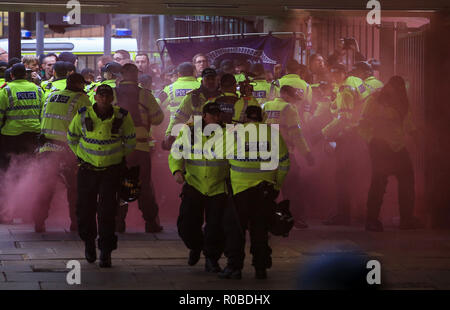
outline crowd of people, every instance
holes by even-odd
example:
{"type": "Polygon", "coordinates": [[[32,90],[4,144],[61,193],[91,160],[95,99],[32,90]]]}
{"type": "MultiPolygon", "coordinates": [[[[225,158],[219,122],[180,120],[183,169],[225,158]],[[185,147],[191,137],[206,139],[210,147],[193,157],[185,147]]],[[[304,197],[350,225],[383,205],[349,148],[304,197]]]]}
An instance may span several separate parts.
{"type": "MultiPolygon", "coordinates": [[[[96,262],[97,235],[101,267],[111,267],[111,252],[118,247],[115,232],[126,232],[127,201],[119,198],[122,177],[128,167],[139,166],[141,187],[138,204],[144,218],[146,232],[158,233],[164,230],[159,221],[158,206],[151,178],[151,153],[167,152],[169,169],[177,183],[183,184],[180,209],[177,224],[179,235],[190,251],[188,265],[196,265],[203,251],[206,259],[205,271],[218,273],[221,278],[240,278],[245,255],[245,231],[249,231],[256,278],[265,279],[272,262],[268,236],[273,215],[273,206],[281,198],[289,200],[297,229],[308,229],[299,185],[302,180],[300,158],[311,166],[318,163],[311,149],[320,142],[333,152],[336,163],[337,210],[335,215],[323,223],[327,225],[351,225],[351,191],[350,186],[354,146],[359,141],[365,141],[371,160],[372,176],[367,201],[366,230],[380,232],[384,229],[379,217],[388,176],[395,175],[399,181],[400,229],[416,229],[423,226],[414,215],[414,171],[405,141],[407,133],[416,136],[405,83],[401,76],[393,76],[385,85],[375,77],[373,62],[357,61],[350,72],[337,55],[328,58],[318,54],[310,56],[307,67],[293,59],[270,68],[260,62],[252,63],[245,59],[224,59],[210,63],[205,54],[196,54],[191,61],[162,70],[158,64],[151,64],[146,53],[138,53],[133,61],[126,50],[118,50],[114,54],[101,56],[97,61],[98,72],[93,68],[85,68],[77,73],[77,56],[68,52],[25,57],[0,63],[0,118],[1,136],[0,169],[6,173],[12,157],[26,154],[37,157],[43,168],[40,181],[51,185],[43,189],[32,211],[36,232],[45,232],[45,223],[58,178],[66,185],[72,231],[77,231],[85,244],[86,260],[96,262]],[[185,124],[193,130],[195,115],[201,118],[203,128],[212,123],[224,128],[226,124],[241,124],[244,129],[256,124],[278,125],[280,142],[277,168],[261,171],[260,164],[266,160],[258,147],[256,159],[221,158],[196,155],[194,136],[188,135],[192,149],[188,158],[175,158],[172,152],[182,145],[186,135],[173,133],[176,125],[185,124]],[[217,263],[223,253],[229,260],[224,270],[217,263]]],[[[212,134],[200,138],[200,149],[215,138],[212,134]]],[[[269,144],[272,136],[268,133],[266,141],[256,142],[269,144]]],[[[251,153],[251,148],[246,147],[245,154],[251,153]]]]}

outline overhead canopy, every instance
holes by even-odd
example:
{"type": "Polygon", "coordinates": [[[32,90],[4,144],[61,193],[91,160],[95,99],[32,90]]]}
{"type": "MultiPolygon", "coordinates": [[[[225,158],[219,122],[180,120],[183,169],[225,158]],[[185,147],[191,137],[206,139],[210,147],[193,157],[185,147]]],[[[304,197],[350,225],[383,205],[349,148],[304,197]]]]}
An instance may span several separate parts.
{"type": "MultiPolygon", "coordinates": [[[[296,10],[366,10],[367,1],[355,0],[334,0],[328,1],[306,0],[241,0],[229,1],[207,0],[102,0],[80,0],[81,6],[81,13],[106,13],[129,14],[205,15],[238,16],[281,16],[289,12],[295,13],[296,10]]],[[[0,6],[3,11],[42,12],[68,12],[67,0],[0,0],[0,6]]],[[[402,11],[406,10],[423,11],[438,10],[448,7],[448,0],[392,0],[388,1],[380,1],[383,12],[398,10],[402,11]]]]}

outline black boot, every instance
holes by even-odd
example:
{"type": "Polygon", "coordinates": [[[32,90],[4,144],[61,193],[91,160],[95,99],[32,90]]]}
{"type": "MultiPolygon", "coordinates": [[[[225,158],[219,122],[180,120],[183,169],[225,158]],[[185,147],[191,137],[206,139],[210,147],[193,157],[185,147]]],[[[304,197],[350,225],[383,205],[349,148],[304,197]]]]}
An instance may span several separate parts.
{"type": "Polygon", "coordinates": [[[96,251],[95,240],[90,240],[85,242],[85,255],[86,259],[89,263],[93,263],[95,262],[97,258],[96,251]]]}
{"type": "Polygon", "coordinates": [[[236,269],[230,266],[226,266],[224,270],[221,272],[219,272],[218,277],[222,279],[241,279],[242,277],[242,273],[240,269],[236,269]]]}
{"type": "Polygon", "coordinates": [[[99,267],[102,268],[109,268],[112,266],[111,257],[111,253],[110,251],[106,251],[102,250],[100,254],[100,258],[99,267]]]}
{"type": "Polygon", "coordinates": [[[188,265],[192,266],[196,265],[200,258],[201,252],[201,250],[190,250],[188,262],[188,265]]]}
{"type": "Polygon", "coordinates": [[[217,273],[222,271],[222,270],[219,265],[217,261],[215,260],[209,259],[211,258],[206,258],[205,263],[205,270],[206,272],[217,273]]]}

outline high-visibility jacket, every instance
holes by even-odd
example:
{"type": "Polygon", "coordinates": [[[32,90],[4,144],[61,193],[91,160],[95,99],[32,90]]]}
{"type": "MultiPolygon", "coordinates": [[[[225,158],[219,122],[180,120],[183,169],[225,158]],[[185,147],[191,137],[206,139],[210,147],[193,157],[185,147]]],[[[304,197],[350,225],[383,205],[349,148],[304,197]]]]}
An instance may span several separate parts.
{"type": "Polygon", "coordinates": [[[274,100],[277,97],[279,97],[279,89],[275,83],[270,83],[268,82],[264,79],[256,79],[252,81],[253,89],[253,97],[257,100],[260,105],[262,105],[266,102],[274,100]]]}
{"type": "MultiPolygon", "coordinates": [[[[216,149],[214,143],[217,137],[214,132],[211,136],[207,137],[202,134],[197,143],[195,143],[193,131],[195,127],[186,125],[172,145],[172,150],[169,155],[169,168],[173,175],[177,171],[185,172],[185,179],[186,183],[192,186],[204,195],[209,196],[217,195],[226,192],[226,185],[225,181],[229,176],[229,164],[225,157],[223,151],[224,140],[219,141],[220,149],[216,149]],[[209,147],[207,152],[208,156],[205,156],[204,147],[208,143],[209,147]],[[222,156],[213,156],[219,153],[222,156]]],[[[223,131],[221,128],[220,133],[224,139],[223,131]]]]}
{"type": "Polygon", "coordinates": [[[132,118],[127,111],[114,105],[112,116],[104,120],[100,119],[94,110],[94,106],[84,107],[80,109],[70,124],[67,135],[68,144],[77,157],[97,168],[104,168],[121,163],[124,157],[133,151],[136,145],[136,134],[132,118]],[[113,130],[115,123],[119,127],[113,130]]]}
{"type": "MultiPolygon", "coordinates": [[[[115,79],[110,79],[112,80],[105,80],[96,85],[96,87],[93,87],[88,95],[91,102],[93,104],[95,103],[95,99],[94,97],[96,93],[96,88],[97,90],[98,86],[105,84],[110,86],[111,88],[115,88],[117,84],[115,79]]],[[[116,100],[116,98],[113,99],[116,100]]]]}
{"type": "Polygon", "coordinates": [[[275,128],[263,123],[247,123],[234,126],[236,131],[230,132],[226,131],[226,145],[225,152],[230,164],[230,177],[234,196],[235,195],[259,184],[265,181],[274,184],[274,189],[279,190],[282,186],[283,182],[288,172],[290,163],[288,149],[281,135],[275,128]],[[267,129],[265,137],[262,137],[260,125],[267,129]],[[252,140],[250,134],[245,134],[246,131],[258,135],[252,140]],[[272,132],[275,139],[272,141],[272,132]],[[229,138],[234,135],[234,139],[229,138]]]}
{"type": "Polygon", "coordinates": [[[409,106],[407,115],[402,119],[398,110],[391,106],[385,104],[379,100],[379,93],[375,93],[368,98],[365,106],[362,115],[359,125],[359,133],[364,132],[363,138],[369,143],[373,139],[380,139],[388,143],[392,150],[396,152],[405,147],[406,143],[406,135],[413,133],[416,129],[411,110],[409,106]]]}
{"type": "Polygon", "coordinates": [[[172,128],[176,124],[180,124],[186,123],[190,120],[191,116],[202,115],[202,110],[204,105],[208,102],[219,96],[221,93],[220,91],[216,91],[210,98],[207,98],[202,90],[202,87],[189,91],[186,95],[182,100],[178,108],[175,112],[171,117],[170,122],[166,131],[165,135],[167,136],[171,135],[172,128]]]}
{"type": "Polygon", "coordinates": [[[51,92],[59,90],[63,90],[66,88],[67,82],[67,78],[64,77],[64,78],[55,79],[51,81],[48,80],[41,83],[41,86],[46,95],[50,93],[51,92]]]}
{"type": "Polygon", "coordinates": [[[279,124],[280,132],[288,146],[290,152],[292,153],[295,148],[304,156],[311,151],[306,140],[302,132],[300,119],[296,107],[280,98],[274,99],[276,100],[265,103],[263,108],[266,116],[265,122],[268,124],[279,124]]]}
{"type": "Polygon", "coordinates": [[[0,90],[0,122],[1,134],[4,135],[16,136],[26,132],[40,132],[40,114],[42,106],[42,89],[34,84],[24,79],[16,79],[18,80],[11,81],[0,90]]]}
{"type": "Polygon", "coordinates": [[[364,80],[364,82],[368,89],[370,93],[372,93],[378,89],[383,87],[384,85],[384,84],[373,76],[370,76],[364,80]]]}
{"type": "Polygon", "coordinates": [[[172,115],[178,108],[182,100],[186,95],[189,92],[200,87],[201,83],[193,76],[187,76],[185,77],[180,77],[173,83],[165,87],[159,96],[160,104],[169,111],[172,115]]]}
{"type": "Polygon", "coordinates": [[[363,101],[371,94],[361,79],[350,75],[341,85],[336,85],[337,90],[336,98],[331,105],[331,109],[335,116],[333,120],[322,129],[322,133],[327,140],[332,140],[341,136],[346,132],[356,127],[360,119],[363,106],[363,101]]]}
{"type": "Polygon", "coordinates": [[[84,107],[90,106],[91,104],[87,95],[83,92],[77,92],[66,89],[65,90],[55,91],[49,94],[43,105],[41,116],[41,133],[50,141],[46,141],[40,149],[40,152],[51,151],[59,151],[64,148],[60,144],[51,142],[51,140],[55,140],[63,142],[67,141],[66,135],[70,123],[76,114],[78,110],[84,107]]]}
{"type": "Polygon", "coordinates": [[[101,83],[99,82],[91,82],[91,83],[85,86],[84,91],[87,93],[88,97],[92,94],[90,93],[93,92],[96,87],[101,83]]]}
{"type": "Polygon", "coordinates": [[[164,114],[150,90],[145,89],[139,86],[138,83],[131,81],[122,81],[117,87],[113,89],[115,100],[113,103],[127,110],[130,114],[133,120],[135,126],[137,143],[136,150],[149,152],[153,143],[151,137],[151,126],[161,124],[164,118],[164,114]]]}
{"type": "Polygon", "coordinates": [[[222,111],[228,111],[233,114],[232,121],[235,123],[244,123],[246,120],[246,110],[248,106],[256,106],[260,107],[260,106],[256,99],[252,96],[247,96],[241,97],[236,93],[227,92],[223,92],[221,95],[213,99],[212,101],[221,99],[225,99],[220,102],[222,111]]]}
{"type": "Polygon", "coordinates": [[[238,73],[240,74],[235,74],[234,76],[236,80],[237,83],[242,82],[246,80],[245,74],[243,73],[238,73]]]}
{"type": "Polygon", "coordinates": [[[287,85],[297,89],[298,95],[303,99],[299,102],[298,111],[304,111],[300,114],[301,118],[307,122],[311,118],[312,90],[310,85],[302,79],[299,75],[295,74],[286,74],[278,80],[281,89],[282,86],[287,85]]]}

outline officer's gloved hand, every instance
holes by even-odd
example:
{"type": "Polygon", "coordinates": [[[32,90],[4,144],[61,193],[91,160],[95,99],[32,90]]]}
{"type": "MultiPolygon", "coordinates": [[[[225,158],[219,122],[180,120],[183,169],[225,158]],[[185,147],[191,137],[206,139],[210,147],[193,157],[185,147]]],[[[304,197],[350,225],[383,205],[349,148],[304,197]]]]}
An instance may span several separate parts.
{"type": "Polygon", "coordinates": [[[179,171],[176,171],[174,174],[175,181],[179,184],[183,184],[185,181],[183,172],[179,171]]]}

